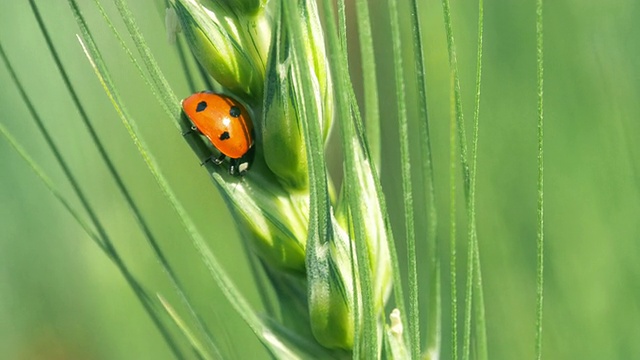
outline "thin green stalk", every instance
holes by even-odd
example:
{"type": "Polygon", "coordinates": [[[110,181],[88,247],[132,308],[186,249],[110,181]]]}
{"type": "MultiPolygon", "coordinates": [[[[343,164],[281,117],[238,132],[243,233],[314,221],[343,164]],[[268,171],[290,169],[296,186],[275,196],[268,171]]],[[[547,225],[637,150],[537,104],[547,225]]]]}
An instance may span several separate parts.
{"type": "MultiPolygon", "coordinates": [[[[452,83],[455,108],[457,132],[460,149],[460,159],[462,168],[465,203],[469,217],[468,222],[470,238],[469,242],[470,252],[468,271],[470,277],[474,272],[473,266],[477,265],[475,270],[478,274],[476,279],[481,282],[482,277],[481,273],[479,247],[477,244],[477,235],[475,235],[475,210],[472,211],[471,186],[471,180],[472,176],[468,162],[466,134],[462,110],[460,84],[459,77],[456,52],[451,20],[451,16],[449,0],[442,0],[450,68],[452,75],[452,83]],[[478,259],[472,261],[473,257],[478,259]]],[[[478,332],[477,340],[479,349],[484,349],[485,353],[487,348],[486,341],[486,332],[484,322],[484,316],[482,316],[477,328],[478,332]]],[[[478,298],[479,300],[475,313],[484,314],[484,299],[481,283],[475,288],[479,290],[478,298]]],[[[472,291],[468,291],[466,297],[467,304],[471,304],[472,298],[472,291]]],[[[470,350],[465,341],[463,357],[470,350]]],[[[477,81],[477,91],[480,83],[477,81]]],[[[477,136],[473,141],[477,143],[477,136]]]]}
{"type": "Polygon", "coordinates": [[[26,161],[54,195],[62,202],[65,207],[79,223],[91,238],[116,265],[127,281],[176,357],[182,358],[180,349],[174,340],[154,309],[147,292],[134,277],[123,262],[95,211],[88,201],[78,182],[45,127],[43,122],[32,103],[7,57],[0,43],[0,56],[4,62],[17,88],[31,115],[70,184],[97,231],[97,235],[90,230],[88,226],[64,199],[60,192],[54,187],[52,181],[45,176],[43,171],[39,169],[35,163],[4,128],[1,129],[3,134],[11,144],[26,161]]]}
{"type": "Polygon", "coordinates": [[[471,219],[471,227],[470,232],[474,251],[475,273],[475,293],[478,299],[474,302],[476,330],[475,332],[476,340],[477,358],[480,360],[488,360],[488,345],[486,329],[485,306],[479,246],[476,224],[475,204],[475,200],[477,168],[477,155],[478,151],[480,100],[482,72],[483,42],[484,14],[484,0],[479,0],[478,31],[478,40],[477,44],[478,50],[476,70],[477,71],[475,104],[474,115],[472,154],[472,169],[473,173],[472,178],[471,189],[473,193],[469,195],[472,202],[469,218],[471,219]]]}
{"type": "MultiPolygon", "coordinates": [[[[152,94],[157,98],[162,100],[163,98],[158,91],[142,68],[139,62],[130,49],[109,17],[99,0],[94,0],[95,4],[106,23],[116,38],[134,66],[141,76],[146,85],[146,89],[149,89],[152,94]]],[[[159,101],[166,113],[171,117],[175,115],[172,111],[172,107],[168,106],[164,101],[159,101]]],[[[77,19],[81,19],[81,13],[78,6],[74,0],[72,8],[77,19]]]]}
{"type": "Polygon", "coordinates": [[[177,114],[181,113],[178,106],[179,100],[172,91],[167,81],[154,58],[150,49],[147,45],[134,19],[133,15],[124,0],[113,0],[140,54],[154,84],[156,89],[160,92],[161,98],[164,100],[161,102],[174,121],[174,124],[178,129],[180,126],[176,120],[177,114]]]}
{"type": "Polygon", "coordinates": [[[475,240],[475,250],[474,252],[475,272],[474,292],[478,298],[474,303],[475,322],[476,352],[477,354],[476,359],[485,360],[489,359],[488,350],[488,346],[486,330],[486,326],[485,305],[483,287],[482,275],[480,271],[481,267],[478,247],[477,234],[475,240]]]}
{"type": "MultiPolygon", "coordinates": [[[[177,52],[186,77],[187,77],[187,81],[190,91],[195,92],[201,90],[195,84],[195,77],[193,73],[193,69],[188,65],[187,53],[188,49],[185,49],[184,39],[181,37],[177,37],[176,40],[177,48],[178,46],[177,52]]],[[[210,77],[202,67],[199,62],[195,59],[195,66],[201,79],[204,83],[206,89],[214,91],[216,87],[212,82],[210,77]]],[[[192,55],[191,57],[193,61],[194,60],[192,55]]]]}
{"type": "Polygon", "coordinates": [[[538,224],[537,241],[537,289],[535,351],[536,359],[540,360],[542,356],[543,300],[544,278],[544,205],[543,171],[544,169],[543,152],[543,134],[544,117],[543,94],[544,90],[543,63],[543,0],[536,0],[536,32],[537,54],[537,100],[538,122],[537,126],[538,142],[538,154],[537,158],[538,166],[538,174],[537,185],[538,189],[537,210],[537,220],[538,224]]]}
{"type": "Polygon", "coordinates": [[[469,199],[467,215],[469,223],[468,234],[467,275],[466,291],[469,295],[466,300],[465,307],[464,339],[463,346],[463,359],[469,359],[470,354],[472,303],[476,306],[476,330],[477,358],[483,360],[488,359],[488,354],[484,313],[484,300],[482,290],[482,279],[480,269],[479,247],[477,235],[475,207],[476,201],[477,153],[478,142],[480,101],[482,73],[483,35],[483,0],[479,0],[478,21],[477,57],[476,68],[476,87],[472,139],[469,199]],[[474,285],[477,292],[477,300],[473,302],[474,285]]]}
{"type": "MultiPolygon", "coordinates": [[[[346,54],[348,54],[347,32],[346,15],[346,6],[344,0],[338,0],[336,1],[338,13],[338,34],[342,51],[346,54]]],[[[348,67],[348,61],[347,64],[348,67]]]]}
{"type": "MultiPolygon", "coordinates": [[[[457,329],[458,325],[457,312],[457,283],[456,278],[457,274],[456,255],[456,195],[455,158],[456,128],[461,135],[456,136],[460,143],[460,151],[462,160],[463,176],[463,181],[468,173],[466,165],[466,138],[462,116],[462,108],[460,98],[460,88],[457,70],[457,62],[451,25],[451,20],[450,9],[448,0],[442,0],[451,75],[451,109],[450,136],[450,229],[450,266],[451,288],[451,302],[452,360],[458,360],[458,336],[457,329]]],[[[464,188],[466,189],[466,180],[464,188]]]]}
{"type": "MultiPolygon", "coordinates": [[[[337,0],[338,18],[338,34],[342,50],[343,56],[348,59],[347,25],[346,20],[346,5],[344,0],[337,0]]],[[[358,291],[354,291],[354,296],[353,303],[356,304],[353,309],[354,313],[354,319],[361,319],[361,300],[358,291]]],[[[362,358],[362,344],[358,340],[353,349],[352,359],[357,359],[362,358]]],[[[360,322],[356,322],[354,329],[354,339],[360,339],[363,335],[363,327],[360,322]]],[[[349,233],[355,233],[355,228],[352,217],[348,215],[347,219],[348,223],[348,229],[349,233]]],[[[358,252],[356,251],[353,241],[350,244],[351,259],[357,259],[358,252]]],[[[352,260],[351,265],[353,274],[357,274],[356,262],[352,260]]],[[[357,289],[357,278],[354,276],[352,280],[353,289],[357,289]]],[[[349,98],[352,103],[356,102],[355,93],[349,98]]],[[[346,193],[347,203],[352,194],[346,193]]],[[[347,70],[345,71],[349,72],[348,65],[348,61],[346,61],[347,70]]]]}
{"type": "MultiPolygon", "coordinates": [[[[360,297],[358,291],[354,291],[354,304],[359,304],[356,306],[354,306],[354,319],[359,319],[361,315],[360,314],[360,297]]],[[[361,346],[357,345],[353,349],[352,359],[358,359],[362,358],[361,351],[361,346]]],[[[356,250],[353,242],[350,242],[350,255],[351,259],[356,259],[356,250]]],[[[358,340],[361,336],[361,326],[357,325],[354,329],[354,338],[358,340]]],[[[352,222],[350,217],[348,217],[348,230],[351,234],[354,230],[352,222]]],[[[356,274],[357,269],[356,265],[353,260],[351,263],[351,270],[353,274],[356,274]]],[[[355,275],[353,278],[353,289],[357,289],[357,283],[355,275]]]]}
{"type": "MultiPolygon", "coordinates": [[[[458,360],[458,345],[457,322],[457,284],[456,277],[457,272],[456,247],[457,243],[456,238],[456,159],[456,150],[455,146],[456,136],[456,131],[455,120],[456,114],[452,90],[450,129],[449,139],[450,149],[450,180],[449,184],[450,192],[450,265],[451,299],[451,348],[452,352],[451,359],[458,360]]],[[[450,80],[453,84],[453,75],[450,80]]]]}
{"type": "Polygon", "coordinates": [[[452,27],[449,0],[442,0],[448,52],[450,68],[452,75],[453,89],[455,109],[455,117],[459,144],[465,194],[466,199],[468,197],[468,193],[470,178],[467,152],[466,133],[462,109],[460,84],[459,77],[455,44],[452,27]]]}
{"type": "MultiPolygon", "coordinates": [[[[401,318],[403,324],[409,324],[405,303],[399,261],[392,229],[388,217],[384,218],[385,228],[388,238],[388,249],[390,254],[393,277],[394,298],[396,306],[400,311],[401,318]]],[[[345,81],[344,87],[348,93],[351,110],[351,114],[355,117],[356,128],[361,139],[364,138],[364,125],[358,105],[354,90],[350,81],[345,81]]],[[[377,194],[379,198],[381,210],[383,214],[387,214],[386,205],[378,173],[379,164],[372,160],[371,165],[374,172],[373,178],[377,194]]],[[[367,158],[371,159],[373,154],[367,141],[362,141],[367,158]]],[[[346,51],[342,52],[342,60],[347,68],[348,60],[346,51]]],[[[324,11],[333,11],[330,4],[323,2],[324,7],[324,11]]],[[[408,338],[406,331],[403,335],[406,343],[408,338]]]]}
{"type": "MultiPolygon", "coordinates": [[[[99,0],[94,0],[95,4],[106,23],[131,61],[134,65],[147,85],[147,87],[152,93],[158,99],[166,113],[172,118],[174,117],[173,108],[166,105],[164,99],[157,90],[156,86],[152,86],[151,81],[126,43],[116,28],[99,0]]],[[[180,37],[176,37],[176,43],[178,48],[177,50],[180,62],[184,70],[189,89],[194,92],[199,90],[195,84],[195,78],[191,69],[189,68],[183,41],[180,37]]],[[[214,90],[215,88],[206,72],[202,68],[200,64],[196,61],[196,67],[207,89],[214,90]]]]}
{"type": "Polygon", "coordinates": [[[433,167],[431,141],[426,90],[427,85],[426,80],[426,70],[424,64],[424,50],[422,34],[419,18],[419,9],[416,0],[411,0],[412,8],[411,15],[411,21],[413,38],[415,71],[417,75],[417,81],[418,85],[417,90],[419,116],[422,121],[419,121],[421,142],[420,140],[421,151],[423,155],[422,170],[423,177],[426,181],[427,193],[428,198],[426,202],[428,206],[427,217],[429,247],[431,262],[435,262],[437,258],[436,234],[437,226],[437,211],[435,203],[434,174],[433,167]]]}
{"type": "MultiPolygon", "coordinates": [[[[393,235],[393,231],[388,217],[385,217],[384,221],[385,229],[388,239],[388,248],[391,260],[395,306],[400,310],[401,319],[403,324],[409,324],[408,320],[402,284],[402,277],[400,269],[399,260],[393,235]]],[[[371,163],[374,172],[373,177],[375,188],[379,198],[381,213],[387,215],[387,209],[377,169],[374,163],[371,163]]],[[[358,134],[362,137],[363,122],[360,113],[357,108],[352,110],[353,115],[354,113],[357,129],[361,132],[358,134]]],[[[353,107],[357,107],[355,95],[352,88],[350,88],[350,100],[353,107]]],[[[405,343],[409,343],[406,331],[403,335],[405,343]]],[[[365,151],[369,154],[368,149],[365,142],[365,151]]]]}
{"type": "MultiPolygon", "coordinates": [[[[350,222],[353,226],[355,236],[356,260],[358,267],[358,271],[362,294],[361,298],[363,325],[356,323],[356,333],[362,334],[362,343],[358,342],[355,347],[365,346],[355,351],[364,358],[372,358],[376,356],[378,347],[377,326],[377,315],[374,309],[373,300],[373,296],[370,265],[371,263],[364,237],[364,232],[361,214],[356,210],[350,212],[350,222]]],[[[346,177],[347,181],[346,202],[351,205],[362,198],[361,193],[356,190],[355,180],[351,175],[346,177]]],[[[342,125],[343,128],[351,125],[342,125]]],[[[345,169],[350,167],[345,164],[345,169]]],[[[344,162],[348,164],[349,160],[344,162]]]]}
{"type": "MultiPolygon", "coordinates": [[[[197,354],[206,354],[206,351],[203,346],[195,335],[175,310],[165,298],[158,294],[157,297],[169,316],[174,322],[175,326],[179,328],[185,335],[189,339],[191,344],[193,348],[197,354]]],[[[221,359],[222,355],[218,353],[216,357],[217,359],[221,359]]]]}
{"type": "MultiPolygon", "coordinates": [[[[335,270],[330,269],[336,265],[330,257],[325,255],[325,249],[334,245],[335,237],[334,223],[332,219],[331,205],[328,186],[323,141],[320,128],[318,107],[314,106],[314,90],[312,80],[303,69],[306,57],[305,52],[305,25],[302,20],[307,16],[307,10],[302,3],[293,0],[281,2],[280,6],[282,26],[287,26],[286,31],[290,34],[291,48],[291,63],[294,74],[292,78],[295,83],[296,95],[302,100],[297,102],[301,117],[300,122],[305,139],[305,150],[307,154],[310,191],[310,208],[308,233],[305,259],[307,270],[309,301],[316,301],[314,285],[326,289],[329,276],[334,276],[335,270]]],[[[357,338],[354,346],[357,353],[361,344],[357,338]]],[[[362,282],[362,289],[366,291],[370,284],[362,282]]],[[[348,299],[356,308],[359,304],[348,299]]],[[[360,331],[356,322],[356,334],[360,331]]],[[[354,216],[356,224],[359,213],[354,216]]],[[[329,280],[338,283],[341,279],[329,280]]],[[[356,235],[362,229],[356,228],[356,235]]],[[[348,190],[344,195],[349,197],[348,190]]],[[[362,263],[358,263],[360,270],[362,263]]]]}
{"type": "MultiPolygon", "coordinates": [[[[439,273],[438,249],[436,236],[437,232],[437,213],[435,197],[433,164],[426,89],[426,71],[424,63],[424,46],[419,17],[420,11],[416,0],[411,0],[411,23],[413,39],[415,72],[417,76],[417,92],[419,116],[420,121],[418,121],[421,141],[419,142],[422,155],[421,170],[426,187],[427,221],[427,235],[426,239],[429,262],[429,269],[431,273],[439,273]]],[[[433,356],[439,356],[441,339],[441,308],[430,306],[428,311],[427,342],[426,347],[433,356]]],[[[441,296],[439,278],[432,278],[436,281],[430,282],[429,297],[431,304],[439,303],[441,296]]]]}
{"type": "MultiPolygon", "coordinates": [[[[388,237],[388,248],[391,260],[395,306],[400,310],[401,319],[403,324],[408,324],[408,320],[402,283],[402,277],[400,269],[399,260],[393,235],[393,231],[388,217],[385,217],[384,222],[386,232],[388,237]]],[[[376,192],[379,198],[381,213],[387,214],[387,209],[382,188],[375,163],[371,163],[374,172],[373,176],[376,192]]],[[[357,128],[360,132],[359,135],[362,137],[363,122],[360,113],[357,108],[357,104],[353,88],[350,88],[350,100],[353,107],[352,113],[354,114],[357,128]]],[[[406,331],[403,335],[406,344],[408,343],[406,331]]],[[[369,155],[368,148],[365,142],[365,150],[369,155]]]]}
{"type": "MultiPolygon", "coordinates": [[[[344,169],[351,169],[358,165],[354,163],[353,155],[356,151],[352,140],[356,135],[352,107],[356,105],[350,101],[351,87],[346,55],[340,46],[337,26],[334,19],[334,10],[329,0],[322,0],[323,8],[327,21],[327,28],[328,60],[332,70],[331,75],[336,90],[337,106],[340,121],[341,135],[345,156],[344,169]]],[[[356,252],[362,292],[363,314],[363,339],[365,346],[363,356],[367,358],[373,358],[377,352],[377,345],[378,341],[376,332],[377,318],[374,310],[371,281],[371,270],[369,264],[367,249],[364,237],[363,223],[359,211],[354,209],[351,214],[355,230],[356,252]]],[[[350,209],[359,206],[357,200],[363,198],[360,187],[355,185],[357,181],[352,171],[345,171],[346,196],[350,209]]]]}
{"type": "MultiPolygon", "coordinates": [[[[371,165],[375,187],[379,198],[381,210],[383,214],[387,213],[379,177],[379,171],[380,163],[375,161],[374,156],[375,151],[372,147],[379,146],[379,139],[377,140],[378,145],[372,144],[369,141],[372,130],[367,127],[365,136],[365,126],[374,126],[379,127],[379,118],[377,122],[378,125],[372,124],[367,118],[367,125],[364,124],[352,84],[350,80],[346,86],[348,92],[351,109],[351,113],[354,118],[357,135],[360,139],[367,158],[372,160],[371,165]]],[[[388,238],[388,249],[390,254],[394,285],[394,298],[396,302],[396,306],[401,310],[401,316],[404,324],[408,323],[405,310],[404,299],[401,282],[402,281],[399,263],[391,226],[387,218],[385,218],[385,228],[388,238]]],[[[343,51],[343,61],[348,71],[348,55],[346,47],[343,51]]],[[[346,28],[341,28],[340,36],[346,38],[346,28]]],[[[369,22],[367,13],[367,19],[362,22],[366,24],[369,22]]],[[[383,317],[382,321],[386,323],[387,319],[383,317]]],[[[356,353],[354,351],[354,358],[358,358],[356,353]]],[[[365,78],[373,74],[365,74],[365,78]]],[[[376,112],[378,112],[376,98],[376,112]]],[[[344,3],[344,0],[340,0],[339,3],[344,3]]],[[[368,114],[374,111],[367,110],[368,114]]],[[[373,68],[375,73],[375,64],[373,68]]]]}
{"type": "Polygon", "coordinates": [[[441,358],[442,322],[442,306],[441,271],[440,259],[437,259],[430,277],[431,284],[430,291],[431,291],[439,296],[432,296],[428,305],[429,314],[432,316],[437,316],[439,320],[430,322],[429,327],[431,334],[428,334],[428,339],[427,346],[425,350],[425,356],[423,356],[423,360],[437,360],[441,358]]]}
{"type": "Polygon", "coordinates": [[[50,133],[46,128],[42,119],[38,113],[17,76],[3,48],[0,44],[0,54],[21,97],[27,106],[28,110],[51,152],[68,180],[72,188],[77,195],[82,205],[86,210],[91,221],[95,226],[102,243],[102,247],[108,252],[113,254],[117,253],[105,229],[93,208],[90,204],[87,197],[81,188],[79,182],[73,174],[69,166],[62,155],[58,147],[53,140],[50,133]]]}
{"type": "Polygon", "coordinates": [[[356,13],[362,68],[364,95],[364,107],[366,118],[365,126],[366,132],[366,137],[369,149],[370,157],[378,170],[380,169],[381,161],[381,147],[380,124],[378,89],[376,71],[376,66],[373,39],[368,4],[367,0],[356,0],[356,13]]]}
{"type": "MultiPolygon", "coordinates": [[[[348,74],[348,52],[345,4],[345,0],[337,0],[338,10],[338,33],[342,46],[342,56],[348,74]]],[[[361,301],[359,292],[354,290],[354,319],[361,319],[361,306],[366,306],[363,299],[361,301]]],[[[351,113],[354,117],[359,118],[360,112],[357,106],[357,101],[352,87],[349,87],[349,99],[351,106],[351,113]]],[[[361,323],[357,322],[354,328],[354,338],[359,339],[368,336],[373,334],[366,334],[361,323]]],[[[362,344],[359,340],[353,348],[352,359],[358,359],[363,357],[362,352],[362,344]]],[[[362,261],[363,257],[358,257],[358,252],[354,243],[350,241],[350,255],[352,259],[357,259],[358,264],[362,261]]],[[[348,228],[348,232],[352,234],[356,232],[352,216],[347,216],[348,228]]],[[[351,270],[353,274],[357,273],[356,262],[351,261],[351,270]]],[[[348,190],[346,194],[347,203],[350,203],[351,194],[349,193],[353,190],[348,190]]],[[[353,289],[357,289],[357,279],[353,276],[353,289]]],[[[365,349],[365,354],[367,351],[371,354],[370,349],[365,349]]],[[[362,130],[361,118],[359,130],[362,130]]],[[[343,139],[347,136],[343,133],[343,139]]],[[[365,263],[369,263],[368,257],[365,263]]],[[[355,121],[358,125],[358,120],[355,121]]]]}
{"type": "Polygon", "coordinates": [[[417,271],[415,240],[414,213],[413,208],[413,194],[411,178],[411,161],[410,157],[408,123],[406,104],[406,95],[402,56],[402,44],[398,12],[396,0],[388,0],[388,6],[390,18],[396,87],[396,95],[398,110],[399,136],[401,155],[401,166],[404,201],[405,228],[407,240],[407,252],[409,283],[409,322],[408,326],[410,343],[411,355],[414,360],[420,357],[420,342],[417,271]]]}
{"type": "MultiPolygon", "coordinates": [[[[18,142],[10,132],[0,122],[0,132],[14,149],[23,159],[35,174],[43,183],[49,191],[62,205],[69,213],[85,232],[94,243],[106,254],[110,257],[105,247],[102,239],[96,234],[94,229],[85,221],[77,210],[75,210],[62,192],[56,187],[54,183],[29,155],[25,149],[20,146],[18,142]]],[[[0,46],[0,55],[3,55],[1,44],[0,46]]]]}
{"type": "MultiPolygon", "coordinates": [[[[268,276],[266,273],[267,269],[267,265],[262,262],[258,256],[253,250],[247,236],[241,235],[241,239],[245,255],[246,254],[252,276],[252,279],[254,279],[255,285],[260,295],[265,312],[271,317],[275,317],[276,315],[277,303],[270,294],[268,289],[270,288],[269,283],[273,284],[273,281],[268,281],[268,276]]],[[[242,223],[236,212],[232,212],[232,216],[234,219],[235,223],[242,223]]]]}

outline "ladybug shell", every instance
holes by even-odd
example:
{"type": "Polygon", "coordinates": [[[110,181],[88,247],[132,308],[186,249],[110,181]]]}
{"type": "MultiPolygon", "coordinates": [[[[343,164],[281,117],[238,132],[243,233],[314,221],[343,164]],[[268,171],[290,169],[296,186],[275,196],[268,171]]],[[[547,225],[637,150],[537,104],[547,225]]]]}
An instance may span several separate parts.
{"type": "Polygon", "coordinates": [[[209,139],[214,146],[223,154],[233,159],[238,159],[245,155],[253,145],[253,124],[244,106],[232,98],[224,95],[207,92],[198,92],[183,100],[182,105],[184,111],[198,130],[209,139]]]}

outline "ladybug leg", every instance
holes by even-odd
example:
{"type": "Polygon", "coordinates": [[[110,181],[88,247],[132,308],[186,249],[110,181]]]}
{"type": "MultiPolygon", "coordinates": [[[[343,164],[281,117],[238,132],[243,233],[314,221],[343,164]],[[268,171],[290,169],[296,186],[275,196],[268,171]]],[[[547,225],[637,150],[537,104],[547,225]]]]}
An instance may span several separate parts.
{"type": "Polygon", "coordinates": [[[221,154],[217,157],[212,156],[211,159],[215,165],[221,165],[224,160],[227,157],[223,154],[221,154]]]}
{"type": "Polygon", "coordinates": [[[239,175],[241,174],[238,170],[238,160],[240,159],[230,159],[230,161],[229,174],[233,176],[239,175]]]}
{"type": "Polygon", "coordinates": [[[229,174],[233,176],[242,176],[248,170],[249,166],[248,161],[247,163],[245,159],[242,158],[238,158],[240,159],[230,159],[230,161],[229,174]]]}
{"type": "Polygon", "coordinates": [[[219,165],[222,164],[222,163],[226,157],[224,154],[220,154],[218,157],[212,156],[205,159],[201,164],[201,167],[209,161],[213,162],[215,165],[219,165]]]}
{"type": "Polygon", "coordinates": [[[243,175],[249,168],[250,163],[243,158],[241,158],[236,160],[237,172],[238,175],[243,175]]]}
{"type": "Polygon", "coordinates": [[[183,132],[182,133],[183,136],[185,136],[198,131],[198,130],[193,124],[189,129],[183,132]]]}
{"type": "Polygon", "coordinates": [[[235,175],[242,176],[248,170],[251,165],[255,155],[255,147],[251,147],[249,151],[240,158],[236,159],[231,159],[230,174],[235,175]]]}

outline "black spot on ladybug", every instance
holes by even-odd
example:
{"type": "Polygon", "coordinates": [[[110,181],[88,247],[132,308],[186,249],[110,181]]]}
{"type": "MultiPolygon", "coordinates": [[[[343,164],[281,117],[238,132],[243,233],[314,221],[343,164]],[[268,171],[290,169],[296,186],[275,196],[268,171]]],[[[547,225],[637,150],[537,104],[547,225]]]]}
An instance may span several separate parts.
{"type": "Polygon", "coordinates": [[[230,136],[229,132],[226,131],[222,133],[219,137],[219,139],[224,141],[225,140],[229,139],[230,137],[230,136]]]}
{"type": "Polygon", "coordinates": [[[199,102],[196,108],[196,112],[200,112],[204,111],[207,107],[207,105],[206,101],[202,101],[200,102],[199,102]]]}
{"type": "Polygon", "coordinates": [[[235,106],[231,106],[229,113],[230,115],[231,116],[235,118],[239,117],[241,115],[241,111],[239,107],[235,106]]]}

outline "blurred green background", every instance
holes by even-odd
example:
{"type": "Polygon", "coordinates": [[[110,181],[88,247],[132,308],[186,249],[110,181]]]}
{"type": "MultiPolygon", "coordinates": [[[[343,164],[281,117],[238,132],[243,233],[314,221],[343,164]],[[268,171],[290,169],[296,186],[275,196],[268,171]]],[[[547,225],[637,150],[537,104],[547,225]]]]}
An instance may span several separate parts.
{"type": "MultiPolygon", "coordinates": [[[[633,1],[560,1],[545,2],[545,231],[546,251],[543,356],[548,359],[627,359],[640,357],[640,220],[640,148],[635,143],[640,135],[640,28],[640,5],[633,1]]],[[[10,359],[112,359],[171,358],[171,353],[118,271],[97,248],[3,138],[0,142],[0,355],[10,359]]],[[[477,211],[491,360],[534,357],[536,224],[536,95],[534,2],[487,1],[477,184],[477,211]]],[[[37,1],[47,26],[95,127],[164,248],[214,334],[227,338],[227,355],[234,358],[262,358],[267,354],[221,296],[145,166],[96,79],[76,39],[77,26],[65,1],[37,1]]],[[[0,40],[34,104],[128,264],[146,286],[178,304],[86,132],[48,52],[27,1],[0,4],[0,40]]],[[[132,66],[89,0],[80,2],[121,93],[175,191],[229,273],[259,311],[260,305],[233,222],[210,180],[132,66]]],[[[438,236],[444,273],[448,274],[449,152],[449,77],[441,3],[432,0],[422,5],[431,127],[439,221],[438,236]]],[[[401,244],[404,239],[402,203],[392,64],[386,2],[372,7],[381,99],[383,146],[382,179],[396,236],[401,244]]],[[[79,205],[20,97],[4,65],[0,69],[0,119],[75,204],[79,205]]],[[[130,2],[139,25],[178,97],[190,94],[174,47],[166,41],[163,10],[153,2],[130,2]]],[[[472,120],[475,71],[477,4],[452,3],[466,123],[472,120]]],[[[417,123],[409,29],[404,29],[414,158],[418,170],[417,123]]],[[[414,181],[420,254],[424,257],[424,197],[417,172],[414,181]]],[[[463,296],[466,233],[464,208],[459,207],[459,294],[463,296]]],[[[445,275],[443,359],[450,358],[449,278],[445,275]]],[[[358,68],[357,34],[350,32],[353,72],[358,68]]],[[[125,31],[110,1],[104,4],[119,28],[125,31]]],[[[400,1],[404,16],[408,18],[408,2],[400,1]]],[[[427,278],[422,276],[421,291],[427,290],[427,278]]],[[[359,75],[354,73],[355,86],[361,90],[359,75]]],[[[348,3],[348,15],[353,16],[353,3],[348,3]]]]}

